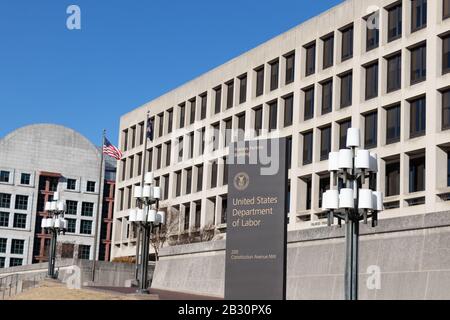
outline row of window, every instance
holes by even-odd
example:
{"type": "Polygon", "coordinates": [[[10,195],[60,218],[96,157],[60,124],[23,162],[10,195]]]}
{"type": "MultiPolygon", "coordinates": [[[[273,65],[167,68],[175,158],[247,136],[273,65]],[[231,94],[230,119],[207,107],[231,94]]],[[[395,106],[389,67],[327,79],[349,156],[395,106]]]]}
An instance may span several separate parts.
{"type": "MultiPolygon", "coordinates": [[[[9,267],[22,266],[23,264],[23,259],[21,258],[10,258],[9,261],[9,267]]],[[[5,268],[6,262],[6,258],[4,257],[0,257],[0,269],[5,268]]]]}
{"type": "MultiPolygon", "coordinates": [[[[11,183],[11,172],[9,171],[4,170],[0,170],[0,183],[11,183]]],[[[31,174],[27,173],[21,173],[20,178],[20,185],[24,185],[29,186],[31,183],[31,174]]]]}
{"type": "MultiPolygon", "coordinates": [[[[15,198],[15,204],[14,209],[17,210],[28,210],[28,202],[29,196],[23,195],[16,195],[15,198]]],[[[12,195],[10,194],[4,193],[0,193],[0,208],[6,209],[10,209],[11,207],[11,201],[12,195]]]]}
{"type": "MultiPolygon", "coordinates": [[[[22,255],[24,254],[24,250],[25,240],[16,239],[12,239],[11,241],[10,254],[15,254],[22,255]]],[[[0,253],[6,253],[7,247],[7,239],[5,238],[0,238],[0,253]]]]}
{"type": "MultiPolygon", "coordinates": [[[[13,220],[13,228],[24,229],[26,229],[27,225],[27,215],[25,214],[18,213],[14,213],[13,220]]],[[[10,213],[8,212],[0,212],[0,227],[9,227],[10,217],[10,213]]]]}
{"type": "MultiPolygon", "coordinates": [[[[92,217],[94,213],[94,203],[88,202],[82,202],[81,211],[81,216],[92,217]]],[[[77,215],[78,209],[78,201],[70,200],[66,200],[66,214],[69,215],[77,215]]]]}
{"type": "MultiPolygon", "coordinates": [[[[91,235],[92,233],[92,221],[86,220],[80,220],[80,229],[79,233],[82,234],[87,235],[91,235]]],[[[67,233],[76,233],[77,231],[77,219],[66,218],[67,222],[67,233]]]]}

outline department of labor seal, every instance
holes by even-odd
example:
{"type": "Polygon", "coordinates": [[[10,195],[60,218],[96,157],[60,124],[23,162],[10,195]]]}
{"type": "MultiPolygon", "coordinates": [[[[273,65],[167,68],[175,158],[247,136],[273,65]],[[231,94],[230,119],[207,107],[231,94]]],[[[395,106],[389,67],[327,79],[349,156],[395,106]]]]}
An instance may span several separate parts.
{"type": "Polygon", "coordinates": [[[242,172],[237,174],[236,175],[234,178],[234,185],[237,190],[242,191],[246,189],[247,189],[248,186],[250,181],[249,182],[249,177],[247,173],[242,172]]]}

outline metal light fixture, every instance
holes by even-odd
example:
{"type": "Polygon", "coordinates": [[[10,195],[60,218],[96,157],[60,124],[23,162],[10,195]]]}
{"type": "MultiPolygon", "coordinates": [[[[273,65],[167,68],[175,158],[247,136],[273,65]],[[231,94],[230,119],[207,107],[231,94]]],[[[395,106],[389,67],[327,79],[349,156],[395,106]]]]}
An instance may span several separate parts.
{"type": "Polygon", "coordinates": [[[154,186],[154,177],[153,173],[149,172],[145,174],[143,186],[134,186],[133,196],[136,201],[136,209],[130,209],[129,214],[129,222],[137,226],[141,231],[143,236],[141,238],[140,267],[140,276],[138,293],[145,294],[149,293],[148,286],[148,269],[149,255],[150,239],[153,228],[155,228],[165,224],[165,214],[163,211],[159,211],[159,202],[161,198],[161,191],[160,187],[154,186]]]}
{"type": "Polygon", "coordinates": [[[67,227],[67,220],[63,217],[66,212],[66,203],[62,200],[60,200],[60,196],[59,192],[54,192],[53,201],[49,201],[45,203],[44,209],[47,213],[47,217],[41,219],[41,227],[47,234],[51,234],[51,240],[49,248],[48,277],[55,279],[58,276],[55,274],[56,250],[57,238],[59,234],[65,234],[67,227]]]}
{"type": "Polygon", "coordinates": [[[378,213],[383,210],[383,193],[366,188],[366,178],[371,174],[377,174],[378,170],[378,160],[377,155],[366,150],[360,148],[360,131],[356,128],[350,128],[347,132],[347,149],[342,149],[338,152],[331,152],[329,155],[329,170],[332,176],[331,190],[326,191],[323,195],[322,209],[328,213],[328,225],[331,226],[337,218],[339,227],[345,220],[346,228],[346,247],[345,296],[347,300],[357,300],[358,276],[358,258],[359,224],[362,220],[366,225],[371,218],[372,227],[376,227],[378,220],[378,213]],[[344,186],[339,189],[338,179],[342,179],[344,186]]]}

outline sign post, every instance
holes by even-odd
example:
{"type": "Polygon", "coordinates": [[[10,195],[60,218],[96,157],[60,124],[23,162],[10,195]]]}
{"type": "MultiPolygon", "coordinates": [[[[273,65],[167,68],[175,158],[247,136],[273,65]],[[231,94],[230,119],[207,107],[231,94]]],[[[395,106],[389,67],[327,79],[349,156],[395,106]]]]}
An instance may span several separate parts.
{"type": "Polygon", "coordinates": [[[227,212],[227,224],[225,282],[225,298],[232,300],[284,300],[286,293],[286,259],[287,237],[287,208],[286,204],[287,184],[286,138],[278,139],[248,141],[234,143],[230,148],[230,154],[228,160],[229,184],[227,212]]]}

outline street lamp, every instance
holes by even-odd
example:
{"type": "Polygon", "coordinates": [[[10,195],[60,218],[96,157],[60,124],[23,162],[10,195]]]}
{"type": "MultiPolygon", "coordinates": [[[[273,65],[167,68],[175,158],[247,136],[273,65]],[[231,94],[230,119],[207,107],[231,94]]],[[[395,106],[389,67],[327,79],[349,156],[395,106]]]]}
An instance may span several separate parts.
{"type": "Polygon", "coordinates": [[[159,201],[161,197],[161,191],[160,187],[154,186],[153,183],[154,178],[153,173],[150,172],[145,175],[143,186],[135,186],[133,195],[137,203],[137,209],[130,209],[129,218],[130,223],[134,224],[142,230],[141,245],[141,255],[140,259],[141,263],[140,268],[140,276],[138,293],[145,294],[149,293],[148,286],[148,269],[149,255],[150,239],[153,228],[165,224],[165,212],[159,210],[159,201]]]}
{"type": "Polygon", "coordinates": [[[66,210],[66,205],[64,201],[60,200],[59,192],[55,192],[53,197],[53,201],[49,201],[45,203],[45,211],[48,213],[47,218],[43,218],[41,222],[41,227],[47,234],[51,234],[51,242],[49,247],[49,251],[48,272],[48,277],[54,279],[58,276],[55,273],[56,250],[57,236],[60,234],[65,234],[67,227],[67,220],[64,219],[64,214],[66,210]]]}
{"type": "Polygon", "coordinates": [[[329,155],[329,169],[331,176],[330,182],[331,189],[327,191],[323,194],[322,208],[328,213],[328,226],[331,226],[337,217],[339,227],[345,220],[346,230],[346,255],[345,278],[345,298],[348,300],[357,300],[358,288],[358,258],[359,226],[360,220],[367,224],[370,218],[372,227],[376,227],[378,220],[378,213],[383,210],[383,194],[377,191],[373,191],[367,187],[366,178],[372,174],[377,174],[378,170],[378,160],[377,155],[361,148],[360,147],[360,133],[359,129],[353,128],[349,128],[347,132],[347,149],[342,149],[338,152],[331,152],[329,155]],[[342,179],[343,184],[339,187],[339,178],[342,179]]]}

